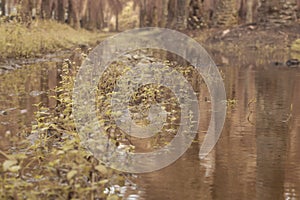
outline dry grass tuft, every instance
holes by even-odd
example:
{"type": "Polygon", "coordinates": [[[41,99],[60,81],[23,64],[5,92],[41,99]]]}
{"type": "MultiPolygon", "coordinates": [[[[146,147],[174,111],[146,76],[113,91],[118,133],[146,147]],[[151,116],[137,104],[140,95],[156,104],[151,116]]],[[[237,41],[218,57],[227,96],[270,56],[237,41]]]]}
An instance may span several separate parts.
{"type": "Polygon", "coordinates": [[[96,32],[91,32],[84,30],[76,30],[65,24],[61,24],[54,21],[42,21],[34,22],[34,24],[29,25],[22,24],[15,22],[4,23],[0,18],[0,59],[10,58],[33,57],[38,57],[45,53],[57,51],[63,49],[68,49],[73,47],[79,44],[91,44],[103,39],[107,36],[107,34],[96,32]]]}

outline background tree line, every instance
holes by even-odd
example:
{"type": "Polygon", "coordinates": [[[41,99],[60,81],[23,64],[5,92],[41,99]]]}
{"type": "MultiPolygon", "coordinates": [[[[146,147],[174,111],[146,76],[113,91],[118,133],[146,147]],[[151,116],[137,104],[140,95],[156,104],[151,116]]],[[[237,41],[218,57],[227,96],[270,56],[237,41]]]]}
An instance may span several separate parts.
{"type": "Polygon", "coordinates": [[[1,0],[1,16],[19,16],[24,23],[36,19],[51,19],[56,20],[62,23],[67,23],[75,28],[98,29],[102,29],[109,26],[109,24],[113,24],[113,29],[119,31],[119,19],[124,8],[130,4],[133,11],[138,13],[139,27],[150,26],[155,26],[179,29],[197,29],[205,27],[222,26],[229,26],[246,23],[269,24],[289,24],[299,21],[300,14],[300,0],[1,0]]]}

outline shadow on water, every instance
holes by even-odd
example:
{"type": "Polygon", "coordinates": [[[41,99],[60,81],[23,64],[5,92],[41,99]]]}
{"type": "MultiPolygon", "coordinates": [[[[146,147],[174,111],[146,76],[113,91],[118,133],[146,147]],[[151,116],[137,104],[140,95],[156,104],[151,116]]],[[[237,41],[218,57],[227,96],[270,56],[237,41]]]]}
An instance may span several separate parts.
{"type": "MultiPolygon", "coordinates": [[[[216,54],[216,60],[223,64],[220,69],[225,78],[225,83],[227,98],[235,101],[228,108],[226,122],[221,137],[213,151],[203,160],[198,159],[199,145],[196,141],[181,158],[171,165],[159,171],[146,174],[135,175],[131,177],[132,182],[123,193],[125,199],[165,199],[179,200],[187,199],[285,199],[300,198],[300,144],[300,95],[299,91],[300,85],[300,69],[274,66],[266,62],[241,61],[236,58],[226,58],[216,54]]],[[[35,110],[34,104],[41,102],[53,109],[57,102],[49,96],[53,95],[50,91],[59,83],[58,62],[45,62],[34,65],[26,66],[11,72],[0,75],[0,150],[7,151],[17,147],[17,138],[22,131],[30,128],[31,122],[34,118],[33,114],[35,110]]],[[[199,141],[204,136],[210,117],[210,103],[207,99],[210,95],[204,87],[199,98],[201,113],[201,125],[199,133],[199,141]]]]}

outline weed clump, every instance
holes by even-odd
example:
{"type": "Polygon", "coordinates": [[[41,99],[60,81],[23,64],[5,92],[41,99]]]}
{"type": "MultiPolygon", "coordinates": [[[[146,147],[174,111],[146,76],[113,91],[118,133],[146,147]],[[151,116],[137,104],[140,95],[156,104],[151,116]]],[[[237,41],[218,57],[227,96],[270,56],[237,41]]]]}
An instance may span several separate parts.
{"type": "Polygon", "coordinates": [[[85,198],[92,199],[118,199],[118,190],[112,189],[116,186],[123,186],[125,180],[123,175],[113,170],[108,168],[102,163],[96,159],[82,145],[74,124],[72,114],[72,98],[71,98],[74,81],[74,75],[70,73],[69,65],[65,62],[62,66],[61,84],[55,88],[56,95],[51,98],[57,99],[57,107],[53,109],[48,108],[41,103],[37,104],[37,112],[35,112],[35,120],[30,131],[26,130],[19,136],[23,138],[21,150],[16,153],[9,153],[0,151],[1,157],[6,158],[1,162],[0,171],[1,176],[0,183],[0,199],[81,199],[85,198]]]}

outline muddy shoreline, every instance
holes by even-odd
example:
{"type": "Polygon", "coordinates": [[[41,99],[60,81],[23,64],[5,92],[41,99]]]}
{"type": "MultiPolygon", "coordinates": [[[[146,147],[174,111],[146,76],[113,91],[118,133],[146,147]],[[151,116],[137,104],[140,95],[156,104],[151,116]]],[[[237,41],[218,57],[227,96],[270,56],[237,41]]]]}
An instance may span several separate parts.
{"type": "MultiPolygon", "coordinates": [[[[296,40],[300,38],[300,24],[296,24],[292,26],[270,27],[262,27],[251,24],[249,25],[243,25],[231,28],[215,28],[193,31],[185,31],[184,33],[198,41],[208,52],[211,56],[223,54],[226,57],[237,57],[240,59],[249,55],[262,60],[267,59],[269,63],[279,66],[285,66],[290,59],[296,59],[300,60],[300,52],[291,50],[292,43],[296,40]]],[[[0,61],[0,74],[22,67],[24,65],[28,65],[41,62],[61,62],[65,59],[70,58],[75,49],[81,48],[84,51],[81,45],[73,46],[73,50],[69,48],[64,49],[50,53],[42,54],[36,57],[13,59],[15,58],[9,58],[0,61]]],[[[217,65],[223,65],[227,63],[221,60],[222,61],[217,61],[217,65]]],[[[90,45],[91,48],[95,47],[100,41],[98,41],[90,45]]],[[[110,32],[105,38],[113,35],[110,32]]]]}
{"type": "MultiPolygon", "coordinates": [[[[203,45],[212,56],[221,54],[227,57],[235,57],[242,61],[245,60],[249,61],[248,57],[253,57],[257,60],[263,61],[270,64],[274,64],[278,63],[284,65],[290,59],[300,59],[300,52],[293,51],[291,47],[293,42],[300,38],[300,24],[296,24],[292,26],[268,27],[263,27],[251,24],[249,25],[243,25],[231,28],[205,30],[203,33],[199,32],[192,32],[188,34],[195,38],[199,43],[203,45]]],[[[253,63],[257,62],[254,59],[253,63]]]]}

